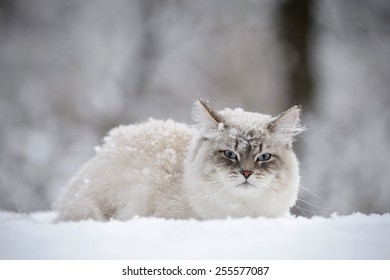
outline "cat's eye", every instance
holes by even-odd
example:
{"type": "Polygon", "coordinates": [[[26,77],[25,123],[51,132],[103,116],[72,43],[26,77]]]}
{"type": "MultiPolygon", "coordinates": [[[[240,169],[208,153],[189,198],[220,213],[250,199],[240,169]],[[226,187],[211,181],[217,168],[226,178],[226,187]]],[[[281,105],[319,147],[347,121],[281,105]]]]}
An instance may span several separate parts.
{"type": "Polygon", "coordinates": [[[229,150],[225,150],[223,153],[225,157],[229,158],[227,159],[236,160],[237,158],[237,156],[234,152],[229,150]]]}
{"type": "Polygon", "coordinates": [[[262,154],[257,157],[257,161],[267,161],[271,159],[271,154],[269,153],[264,153],[262,154]]]}

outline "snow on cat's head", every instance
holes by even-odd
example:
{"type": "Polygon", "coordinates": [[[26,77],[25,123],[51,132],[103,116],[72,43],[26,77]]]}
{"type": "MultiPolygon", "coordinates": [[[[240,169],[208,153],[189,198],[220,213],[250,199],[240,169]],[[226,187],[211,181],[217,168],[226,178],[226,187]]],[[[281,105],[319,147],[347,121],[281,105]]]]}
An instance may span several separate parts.
{"type": "Polygon", "coordinates": [[[241,109],[225,109],[221,111],[215,111],[204,100],[199,100],[196,104],[194,111],[194,118],[197,123],[199,134],[192,145],[189,158],[186,164],[186,177],[191,178],[187,183],[192,205],[201,217],[223,218],[227,216],[235,217],[250,216],[255,217],[259,216],[274,217],[286,214],[296,201],[299,182],[299,173],[298,162],[292,148],[292,144],[295,135],[302,131],[299,121],[300,111],[299,107],[294,107],[277,117],[256,113],[246,112],[241,109]]]}

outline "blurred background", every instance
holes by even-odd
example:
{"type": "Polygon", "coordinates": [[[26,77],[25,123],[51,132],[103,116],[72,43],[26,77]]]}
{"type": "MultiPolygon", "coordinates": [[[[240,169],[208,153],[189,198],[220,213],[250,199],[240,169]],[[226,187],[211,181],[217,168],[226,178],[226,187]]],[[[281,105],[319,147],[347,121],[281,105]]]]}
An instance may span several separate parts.
{"type": "Polygon", "coordinates": [[[390,2],[386,0],[326,0],[321,1],[299,0],[112,0],[0,0],[0,209],[24,212],[50,209],[62,187],[94,153],[93,149],[108,130],[118,125],[142,121],[148,118],[170,118],[191,124],[189,111],[198,95],[209,100],[216,109],[241,107],[247,110],[275,115],[295,104],[303,106],[303,122],[308,129],[295,144],[301,164],[302,186],[298,203],[293,212],[303,216],[338,214],[390,212],[390,2]]]}

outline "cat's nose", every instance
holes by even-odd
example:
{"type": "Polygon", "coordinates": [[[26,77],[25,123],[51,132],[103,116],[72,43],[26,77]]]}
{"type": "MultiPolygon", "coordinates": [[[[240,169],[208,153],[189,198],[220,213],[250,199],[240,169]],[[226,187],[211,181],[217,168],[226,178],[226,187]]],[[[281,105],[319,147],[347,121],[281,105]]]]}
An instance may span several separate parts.
{"type": "Polygon", "coordinates": [[[253,172],[251,171],[240,171],[240,173],[246,178],[244,179],[248,179],[251,174],[253,174],[253,172]]]}

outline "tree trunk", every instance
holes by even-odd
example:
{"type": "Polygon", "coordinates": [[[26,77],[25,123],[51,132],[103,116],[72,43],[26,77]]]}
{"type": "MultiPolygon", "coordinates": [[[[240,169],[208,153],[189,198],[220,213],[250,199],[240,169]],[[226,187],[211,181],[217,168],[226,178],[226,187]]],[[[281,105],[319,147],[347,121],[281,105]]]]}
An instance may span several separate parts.
{"type": "Polygon", "coordinates": [[[304,111],[313,110],[313,98],[315,89],[314,84],[313,73],[311,68],[312,34],[313,25],[312,12],[314,1],[310,0],[285,0],[280,4],[278,12],[278,24],[280,40],[282,44],[282,49],[284,54],[287,71],[287,92],[289,100],[289,105],[293,105],[297,104],[302,105],[304,111]]]}

